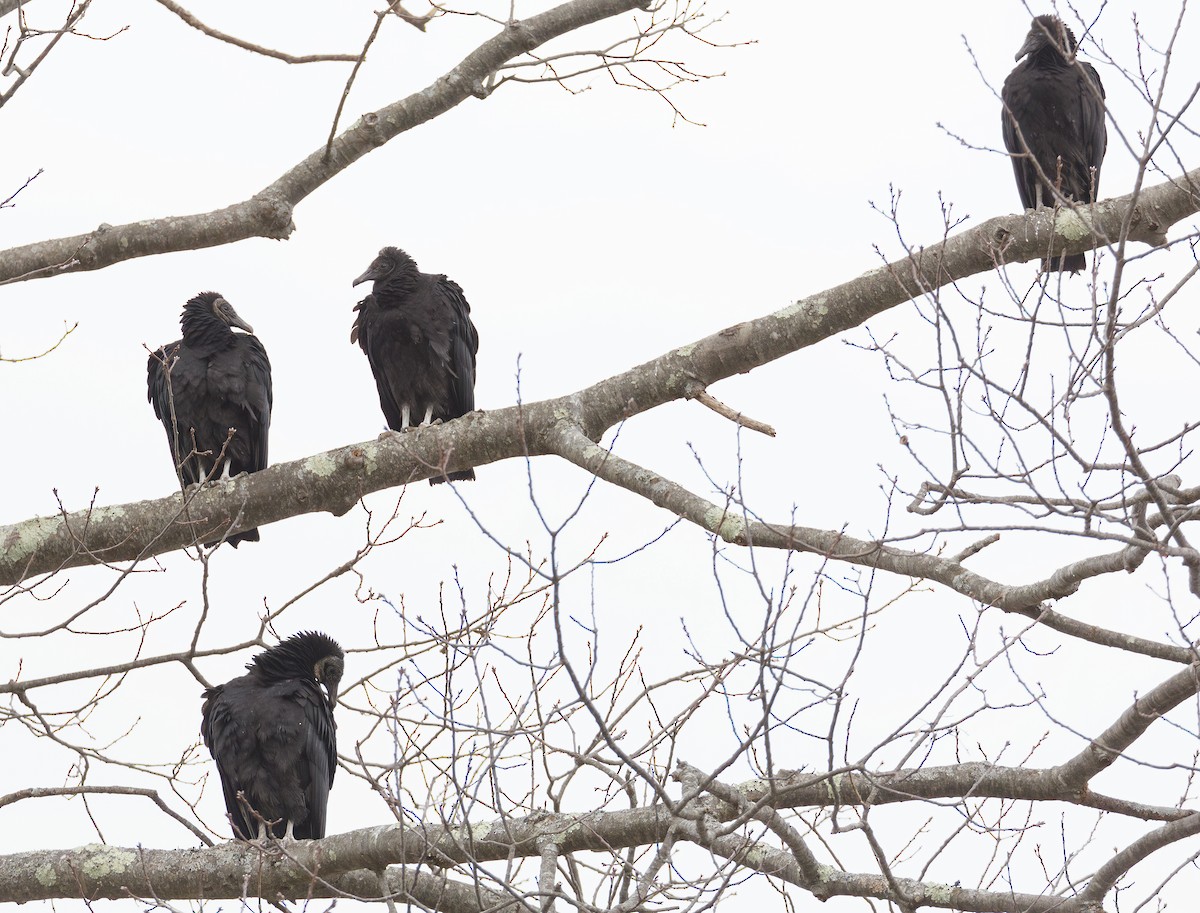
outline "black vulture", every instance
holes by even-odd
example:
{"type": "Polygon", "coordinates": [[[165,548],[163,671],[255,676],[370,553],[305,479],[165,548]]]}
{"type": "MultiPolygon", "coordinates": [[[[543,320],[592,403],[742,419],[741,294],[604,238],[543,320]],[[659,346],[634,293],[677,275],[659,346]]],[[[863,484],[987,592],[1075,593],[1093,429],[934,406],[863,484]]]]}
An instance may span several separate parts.
{"type": "MultiPolygon", "coordinates": [[[[268,465],[268,436],[273,395],[270,362],[262,344],[226,300],[216,292],[201,293],[187,302],[181,317],[182,339],[161,347],[148,358],[148,400],[163,423],[179,478],[186,485],[198,484],[218,476],[222,479],[263,469],[268,465]],[[234,333],[232,327],[243,329],[245,334],[234,333]]],[[[235,548],[240,541],[259,541],[258,529],[250,529],[227,538],[235,548]]]]}
{"type": "Polygon", "coordinates": [[[204,691],[201,734],[217,765],[235,837],[248,840],[256,838],[315,839],[325,835],[327,803],[336,768],[336,728],[333,712],[344,667],[344,652],[334,640],[319,632],[300,632],[255,657],[247,666],[249,673],[204,691]]]}
{"type": "MultiPolygon", "coordinates": [[[[373,280],[373,292],[356,305],[357,316],[350,334],[367,356],[375,378],[382,408],[389,428],[404,432],[416,420],[421,426],[456,418],[473,411],[476,357],[479,343],[476,329],[470,318],[470,307],[460,286],[445,276],[422,273],[407,252],[386,246],[353,285],[373,280]]],[[[449,473],[449,480],[475,480],[473,469],[449,473]]],[[[430,484],[445,482],[448,476],[430,478],[430,484]]]]}
{"type": "MultiPolygon", "coordinates": [[[[1104,90],[1096,68],[1076,58],[1077,43],[1073,32],[1056,16],[1042,15],[1034,18],[1029,32],[1014,59],[1020,61],[1003,84],[1003,138],[1011,159],[1022,204],[1027,210],[1053,205],[1060,197],[1078,203],[1091,203],[1097,199],[1101,165],[1106,149],[1104,90]]],[[[1075,272],[1087,268],[1084,253],[1042,263],[1042,269],[1075,272]]]]}

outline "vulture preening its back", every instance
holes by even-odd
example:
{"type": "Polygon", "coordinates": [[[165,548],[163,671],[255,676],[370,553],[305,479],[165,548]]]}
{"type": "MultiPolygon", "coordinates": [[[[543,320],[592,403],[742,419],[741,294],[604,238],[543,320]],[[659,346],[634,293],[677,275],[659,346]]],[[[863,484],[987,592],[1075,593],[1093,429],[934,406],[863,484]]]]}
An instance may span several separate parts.
{"type": "Polygon", "coordinates": [[[318,632],[301,632],[258,655],[247,666],[249,673],[204,691],[201,734],[218,767],[227,808],[236,836],[247,840],[265,836],[306,839],[324,837],[328,796],[334,777],[336,761],[336,737],[333,711],[344,666],[344,653],[334,640],[318,632]]]}
{"type": "MultiPolygon", "coordinates": [[[[150,356],[148,363],[148,398],[163,423],[179,477],[186,486],[218,477],[225,478],[266,468],[268,461],[268,437],[272,400],[271,367],[264,347],[227,301],[216,292],[205,292],[187,302],[181,318],[182,339],[164,346],[150,356]],[[233,333],[233,326],[246,330],[246,334],[233,333]]],[[[235,548],[240,541],[259,541],[257,528],[228,537],[235,548]]]]}
{"type": "MultiPolygon", "coordinates": [[[[1002,120],[1004,143],[1011,156],[1021,201],[1026,210],[1054,204],[1058,194],[1077,203],[1093,203],[1098,195],[1100,169],[1106,148],[1106,134],[1103,87],[1095,67],[1077,60],[1075,35],[1056,16],[1044,15],[1036,17],[1015,59],[1021,61],[1008,76],[1002,88],[1003,113],[1002,120]]],[[[1043,261],[1043,269],[1076,272],[1086,267],[1086,256],[1080,253],[1054,262],[1043,261]]]]}
{"type": "MultiPolygon", "coordinates": [[[[470,318],[470,307],[460,287],[445,276],[422,273],[408,253],[393,247],[385,247],[353,285],[373,280],[373,292],[358,303],[350,341],[357,341],[368,358],[389,428],[402,432],[414,423],[425,425],[435,420],[448,421],[473,411],[476,356],[479,336],[470,318]]],[[[474,480],[474,472],[470,470],[449,473],[450,480],[474,480]]],[[[446,476],[429,479],[431,484],[447,481],[446,476]]]]}

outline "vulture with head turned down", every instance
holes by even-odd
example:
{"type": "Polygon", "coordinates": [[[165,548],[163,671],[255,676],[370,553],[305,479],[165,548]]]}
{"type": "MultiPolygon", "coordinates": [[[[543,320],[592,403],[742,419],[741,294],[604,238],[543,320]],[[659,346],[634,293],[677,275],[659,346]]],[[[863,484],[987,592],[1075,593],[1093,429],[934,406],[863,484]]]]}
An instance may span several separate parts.
{"type": "MultiPolygon", "coordinates": [[[[1043,15],[1036,17],[1015,59],[1021,61],[1008,76],[1002,88],[1003,113],[1002,118],[1003,138],[1011,159],[1021,200],[1027,210],[1066,201],[1092,203],[1098,196],[1100,170],[1106,149],[1104,90],[1095,67],[1076,59],[1077,44],[1073,32],[1055,16],[1043,15]]],[[[1077,272],[1087,267],[1084,253],[1043,261],[1042,270],[1077,272]]]]}
{"type": "MultiPolygon", "coordinates": [[[[445,276],[422,273],[407,252],[386,246],[353,285],[373,281],[373,292],[358,303],[351,335],[367,356],[376,382],[381,405],[389,428],[402,432],[414,424],[424,425],[457,418],[474,410],[474,389],[478,334],[470,318],[470,307],[460,286],[445,276]]],[[[468,469],[429,479],[431,484],[454,480],[474,480],[474,470],[468,469]]]]}
{"type": "Polygon", "coordinates": [[[344,652],[327,634],[302,631],[253,658],[247,667],[249,673],[204,691],[201,734],[217,765],[227,809],[236,837],[247,840],[258,838],[313,839],[325,836],[328,797],[336,767],[336,731],[333,712],[344,667],[344,652]]]}
{"type": "MultiPolygon", "coordinates": [[[[178,476],[185,486],[264,469],[268,463],[268,437],[273,396],[270,365],[266,351],[249,324],[242,320],[226,299],[216,292],[204,292],[188,301],[181,316],[182,338],[151,353],[147,365],[148,399],[164,426],[178,476]],[[246,332],[235,334],[234,326],[246,332]]],[[[260,540],[257,528],[229,536],[227,541],[236,548],[239,542],[260,540]]]]}

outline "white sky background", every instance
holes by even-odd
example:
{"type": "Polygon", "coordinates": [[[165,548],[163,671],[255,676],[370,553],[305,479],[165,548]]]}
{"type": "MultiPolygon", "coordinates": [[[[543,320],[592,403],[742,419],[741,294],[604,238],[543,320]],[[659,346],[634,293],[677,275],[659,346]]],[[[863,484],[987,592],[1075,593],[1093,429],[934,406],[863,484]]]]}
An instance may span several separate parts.
{"type": "MultiPolygon", "coordinates": [[[[890,186],[903,191],[901,222],[910,243],[935,243],[942,235],[939,193],[969,225],[1019,208],[1010,166],[1000,153],[964,147],[937,123],[981,147],[1000,147],[998,90],[1030,23],[1020,2],[812,4],[743,0],[708,37],[756,43],[728,50],[673,44],[694,69],[726,75],[675,90],[671,100],[702,127],[677,123],[663,100],[592,77],[590,92],[513,84],[393,140],[320,189],[297,207],[293,237],[135,260],[108,269],[0,288],[0,353],[11,359],[45,349],[72,323],[79,328],[48,358],[0,367],[0,524],[56,511],[55,489],[68,509],[117,503],[164,496],[176,487],[162,428],[145,399],[146,349],[178,338],[181,306],[200,290],[220,290],[254,328],[270,354],[276,387],[270,458],[283,462],[372,437],[385,427],[365,357],[348,340],[358,276],[383,244],[403,246],[426,272],[444,272],[464,286],[481,337],[476,402],[484,410],[514,403],[519,357],[524,400],[565,394],[726,326],[856,276],[901,252],[892,226],[868,205],[888,206],[890,186]],[[974,68],[964,35],[992,88],[974,68]]],[[[129,29],[106,43],[66,39],[0,115],[0,198],[41,167],[43,174],[0,217],[0,249],[128,221],[211,210],[247,198],[325,142],[349,64],[287,65],[213,42],[149,1],[97,2],[84,27],[94,35],[129,29]]],[[[882,396],[890,391],[880,358],[833,339],[714,388],[714,395],[777,428],[779,437],[741,436],[745,497],[761,516],[827,528],[877,536],[886,523],[885,469],[915,488],[922,476],[897,444],[882,396]]],[[[684,660],[680,620],[715,657],[732,648],[705,536],[681,526],[648,551],[596,573],[595,607],[601,647],[619,658],[634,627],[646,624],[644,666],[665,671],[684,660]]],[[[209,646],[251,636],[264,603],[274,608],[350,557],[362,540],[363,513],[311,515],[263,528],[261,541],[214,558],[209,646]]],[[[439,588],[459,569],[472,615],[485,606],[487,577],[505,561],[450,489],[419,484],[404,494],[401,512],[441,524],[376,553],[364,565],[367,585],[434,622],[439,588]]],[[[912,710],[961,653],[963,600],[927,588],[909,597],[859,662],[861,748],[912,710]]],[[[640,415],[621,431],[618,452],[716,499],[688,444],[721,486],[736,482],[737,433],[731,424],[691,402],[640,415]]],[[[395,19],[382,30],[348,102],[342,125],[426,85],[495,30],[484,22],[441,19],[424,35],[395,19]]],[[[197,3],[188,7],[208,25],[292,53],[356,53],[374,21],[370,3],[197,3]]],[[[1068,643],[1057,655],[1021,657],[1030,680],[1068,692],[1054,707],[1065,724],[1089,735],[1172,670],[1068,643]]],[[[103,722],[114,734],[141,720],[125,749],[170,761],[198,736],[199,686],[179,668],[165,668],[118,692],[103,722]]],[[[145,652],[173,651],[197,615],[199,563],[172,553],[155,573],[125,584],[86,628],[104,631],[186,600],[179,619],[155,628],[145,652]]],[[[500,540],[544,553],[547,541],[528,503],[525,464],[480,466],[477,484],[457,488],[479,522],[500,540]]],[[[602,486],[566,539],[567,564],[608,533],[600,556],[614,558],[651,539],[671,518],[626,493],[602,486]]],[[[49,641],[0,640],[0,677],[39,677],[129,654],[133,640],[59,634],[49,641]]],[[[96,840],[81,803],[24,803],[0,810],[0,853],[96,840]]],[[[1147,576],[1124,590],[1107,581],[1062,607],[1087,620],[1162,639],[1171,621],[1147,576]]],[[[318,626],[349,647],[369,646],[374,607],[358,603],[346,578],[308,597],[286,615],[280,633],[318,626]]],[[[0,732],[0,792],[66,780],[64,758],[8,726],[0,732]]],[[[94,802],[107,841],[121,845],[190,846],[193,838],[155,812],[104,798],[94,802]]],[[[972,565],[1009,583],[1035,579],[1078,552],[1011,537],[972,565]]],[[[101,594],[113,575],[87,569],[53,602],[0,606],[0,631],[30,631],[101,594]]],[[[331,797],[330,833],[388,820],[365,786],[341,774],[331,797]]],[[[531,465],[535,488],[548,514],[560,518],[589,481],[577,470],[542,459],[531,465]]],[[[685,740],[683,757],[704,768],[735,745],[728,723],[716,717],[685,740]]],[[[1130,373],[1127,393],[1143,427],[1180,421],[1176,403],[1130,373]]],[[[1133,63],[1132,3],[1110,2],[1096,31],[1114,56],[1133,63]]],[[[994,750],[1011,738],[1014,764],[1055,723],[1033,712],[1019,731],[991,728],[969,734],[994,750]]],[[[1147,116],[1117,72],[1097,61],[1115,118],[1134,136],[1147,116]]],[[[1128,193],[1135,162],[1111,130],[1101,195],[1128,193]]],[[[1176,50],[1176,100],[1196,84],[1199,24],[1186,25],[1176,50]]],[[[870,324],[877,337],[928,338],[929,330],[906,305],[870,324]]],[[[1143,29],[1165,44],[1177,14],[1174,4],[1139,4],[1143,29]]],[[[826,763],[819,743],[798,737],[785,767],[826,763]]],[[[730,611],[758,619],[750,587],[734,579],[730,611]]],[[[213,682],[240,674],[244,654],[202,664],[213,682]]],[[[803,655],[823,672],[842,668],[819,642],[803,655]]],[[[567,591],[576,615],[591,612],[587,580],[567,591]]],[[[212,826],[222,827],[220,789],[209,789],[203,807],[212,826]]],[[[1036,763],[1052,763],[1083,743],[1064,736],[1036,763]]],[[[820,564],[807,556],[793,563],[803,593],[820,564]]],[[[35,0],[28,14],[54,24],[52,0],[35,0]]],[[[989,613],[982,629],[1015,631],[1014,621],[989,613]]],[[[779,587],[780,557],[768,556],[768,585],[779,587]]],[[[596,45],[608,25],[564,44],[596,45]]],[[[1035,273],[1031,264],[1009,272],[1023,288],[1035,273]]],[[[387,511],[397,495],[386,491],[368,503],[387,511]]],[[[1184,317],[1175,328],[1191,335],[1200,317],[1184,317]]],[[[1170,383],[1194,390],[1194,369],[1170,383]]],[[[929,877],[956,880],[949,864],[929,877]]],[[[106,770],[94,782],[124,782],[106,770]]]]}

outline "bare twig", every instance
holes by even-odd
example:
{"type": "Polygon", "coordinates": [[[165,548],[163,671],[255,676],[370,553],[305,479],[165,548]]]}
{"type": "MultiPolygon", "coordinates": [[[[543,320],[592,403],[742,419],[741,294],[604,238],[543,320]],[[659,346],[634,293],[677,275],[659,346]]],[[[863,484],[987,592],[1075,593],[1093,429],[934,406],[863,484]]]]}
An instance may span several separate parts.
{"type": "Polygon", "coordinates": [[[771,437],[777,436],[774,428],[767,424],[753,419],[729,407],[700,387],[690,392],[690,397],[696,400],[717,413],[739,425],[771,437]]]}
{"type": "Polygon", "coordinates": [[[213,38],[251,52],[282,61],[289,64],[299,64],[319,62],[353,62],[358,58],[352,54],[331,54],[293,55],[256,44],[233,36],[206,25],[186,9],[171,0],[156,0],[159,4],[173,13],[188,25],[213,38]]]}

